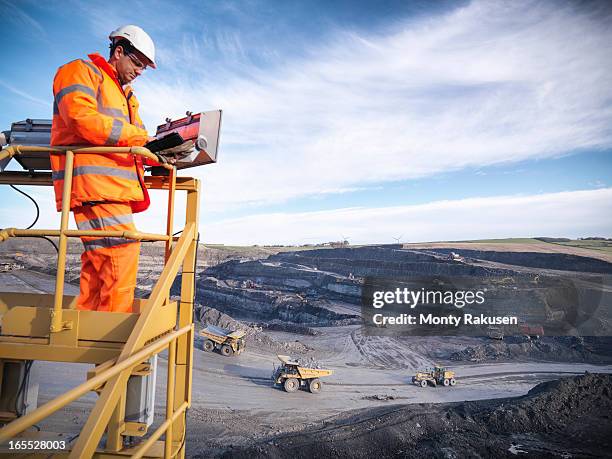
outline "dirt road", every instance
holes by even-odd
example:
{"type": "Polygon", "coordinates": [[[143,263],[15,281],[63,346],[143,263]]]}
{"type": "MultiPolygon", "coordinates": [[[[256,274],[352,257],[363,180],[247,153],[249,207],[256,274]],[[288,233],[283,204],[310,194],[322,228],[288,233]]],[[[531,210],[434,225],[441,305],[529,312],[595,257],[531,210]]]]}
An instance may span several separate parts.
{"type": "MultiPolygon", "coordinates": [[[[413,371],[383,367],[379,362],[375,367],[366,359],[342,364],[340,356],[351,356],[353,351],[346,349],[333,357],[334,361],[325,362],[335,373],[326,379],[324,389],[319,395],[313,395],[303,390],[290,394],[271,386],[270,375],[275,356],[256,350],[251,350],[236,357],[227,358],[215,353],[206,353],[198,349],[194,355],[193,404],[188,414],[189,426],[187,441],[188,455],[207,457],[221,453],[237,446],[247,446],[256,440],[304,429],[326,420],[330,421],[353,410],[365,408],[374,409],[406,404],[439,403],[501,398],[524,395],[538,383],[587,372],[612,373],[612,366],[528,362],[454,366],[458,376],[458,385],[453,388],[420,388],[409,383],[413,371]]],[[[87,365],[71,365],[38,361],[39,374],[44,375],[41,380],[40,401],[45,401],[84,381],[87,365]]],[[[41,424],[41,428],[75,435],[96,398],[95,394],[89,394],[41,424]]],[[[163,356],[159,361],[156,397],[156,424],[160,424],[165,401],[166,361],[163,356]]],[[[337,330],[338,341],[342,341],[342,330],[337,330]]],[[[418,354],[408,356],[410,361],[418,354]]],[[[351,340],[350,334],[344,341],[351,340]]]]}

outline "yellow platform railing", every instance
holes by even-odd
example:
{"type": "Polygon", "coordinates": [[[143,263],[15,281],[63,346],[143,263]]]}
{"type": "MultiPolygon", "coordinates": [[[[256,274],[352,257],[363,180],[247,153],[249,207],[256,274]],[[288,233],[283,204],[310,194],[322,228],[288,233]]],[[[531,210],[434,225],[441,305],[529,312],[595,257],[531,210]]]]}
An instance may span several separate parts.
{"type": "MultiPolygon", "coordinates": [[[[145,181],[150,188],[169,190],[166,234],[154,234],[135,231],[85,231],[68,229],[74,157],[81,153],[104,155],[118,153],[138,155],[157,161],[157,157],[144,147],[50,147],[10,146],[0,151],[0,160],[25,153],[39,155],[66,154],[60,230],[26,230],[11,228],[0,230],[0,241],[13,237],[59,236],[56,285],[53,306],[50,310],[50,336],[69,332],[73,324],[63,321],[64,281],[66,262],[67,238],[84,236],[105,237],[123,237],[128,239],[166,242],[165,263],[163,270],[118,357],[92,378],[27,415],[17,419],[0,429],[0,443],[5,442],[89,391],[104,384],[99,397],[70,454],[73,458],[93,457],[103,433],[107,431],[106,447],[102,454],[106,457],[131,455],[141,458],[165,432],[164,457],[184,457],[185,413],[191,402],[191,388],[193,341],[193,304],[199,211],[200,184],[198,180],[186,177],[177,178],[174,167],[163,163],[169,171],[168,177],[146,177],[145,181]],[[165,422],[136,448],[124,450],[121,434],[124,430],[125,392],[128,378],[136,365],[168,348],[168,372],[165,422]],[[174,331],[148,341],[146,330],[151,329],[161,308],[169,304],[169,291],[182,264],[181,296],[176,320],[170,325],[174,331]],[[175,190],[187,190],[185,225],[179,238],[173,237],[174,198],[175,190]]],[[[35,173],[5,172],[0,174],[0,184],[52,185],[50,173],[35,173]]],[[[2,356],[2,342],[0,342],[0,360],[2,356]]],[[[13,346],[24,341],[15,340],[13,346]]],[[[50,338],[49,347],[54,344],[50,338]]]]}
{"type": "MultiPolygon", "coordinates": [[[[43,147],[14,145],[0,151],[0,160],[24,153],[36,154],[45,156],[51,153],[65,155],[64,182],[62,193],[62,204],[60,230],[21,230],[10,228],[0,232],[0,241],[12,236],[17,237],[40,236],[59,236],[59,249],[55,291],[54,307],[51,313],[51,333],[58,332],[63,329],[72,327],[70,323],[62,322],[62,300],[65,277],[67,238],[84,236],[105,237],[121,237],[138,240],[169,241],[172,235],[168,234],[164,235],[148,234],[127,231],[123,232],[117,231],[84,231],[68,229],[74,164],[74,154],[84,153],[105,155],[112,154],[133,154],[157,161],[157,156],[144,147],[43,147]]],[[[162,164],[167,168],[174,174],[174,169],[171,165],[162,164]]]]}

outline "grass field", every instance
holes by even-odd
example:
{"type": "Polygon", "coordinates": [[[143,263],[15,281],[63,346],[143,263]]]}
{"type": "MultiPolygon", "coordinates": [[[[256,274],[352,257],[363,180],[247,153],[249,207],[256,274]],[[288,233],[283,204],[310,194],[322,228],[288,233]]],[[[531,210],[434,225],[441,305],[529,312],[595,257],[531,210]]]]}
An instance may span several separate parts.
{"type": "Polygon", "coordinates": [[[489,239],[466,241],[460,241],[466,243],[481,243],[520,244],[542,244],[542,243],[558,245],[569,247],[581,248],[601,251],[612,254],[612,241],[602,240],[581,240],[559,241],[549,241],[533,238],[510,238],[506,239],[489,239]]]}
{"type": "Polygon", "coordinates": [[[575,247],[588,249],[601,251],[612,254],[612,241],[596,240],[573,240],[568,242],[557,242],[553,244],[556,244],[571,247],[575,247]]]}
{"type": "Polygon", "coordinates": [[[486,239],[476,240],[454,241],[451,242],[472,243],[501,243],[506,244],[513,243],[520,244],[541,243],[542,241],[532,238],[508,238],[504,239],[486,239]]]}

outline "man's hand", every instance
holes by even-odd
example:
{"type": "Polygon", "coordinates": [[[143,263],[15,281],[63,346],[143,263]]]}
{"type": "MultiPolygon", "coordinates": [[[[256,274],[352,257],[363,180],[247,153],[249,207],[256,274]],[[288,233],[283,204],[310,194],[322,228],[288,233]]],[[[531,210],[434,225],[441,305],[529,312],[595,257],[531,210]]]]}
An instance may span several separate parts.
{"type": "MultiPolygon", "coordinates": [[[[157,156],[157,161],[161,164],[168,164],[175,165],[176,163],[176,158],[172,157],[168,157],[164,156],[159,153],[153,153],[157,156]]],[[[147,140],[147,143],[157,140],[159,140],[155,137],[149,136],[147,140]]]]}
{"type": "Polygon", "coordinates": [[[165,157],[167,161],[171,164],[175,164],[182,159],[187,157],[193,151],[194,147],[194,141],[190,140],[184,142],[180,145],[175,147],[166,149],[158,153],[165,157]]]}
{"type": "Polygon", "coordinates": [[[153,153],[157,156],[157,161],[161,164],[168,164],[175,165],[177,161],[176,158],[172,157],[168,157],[164,156],[159,153],[153,153]]]}

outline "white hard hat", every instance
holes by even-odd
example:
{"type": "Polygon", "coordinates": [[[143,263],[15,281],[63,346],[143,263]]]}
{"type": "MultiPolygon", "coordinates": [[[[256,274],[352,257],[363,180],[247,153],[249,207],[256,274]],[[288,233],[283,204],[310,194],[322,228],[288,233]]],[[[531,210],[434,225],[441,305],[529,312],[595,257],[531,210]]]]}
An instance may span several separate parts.
{"type": "Polygon", "coordinates": [[[109,34],[109,39],[112,41],[117,38],[125,38],[139,51],[150,61],[150,65],[152,68],[156,68],[155,59],[155,48],[154,43],[150,36],[140,27],[133,25],[126,25],[118,28],[109,34]]]}

